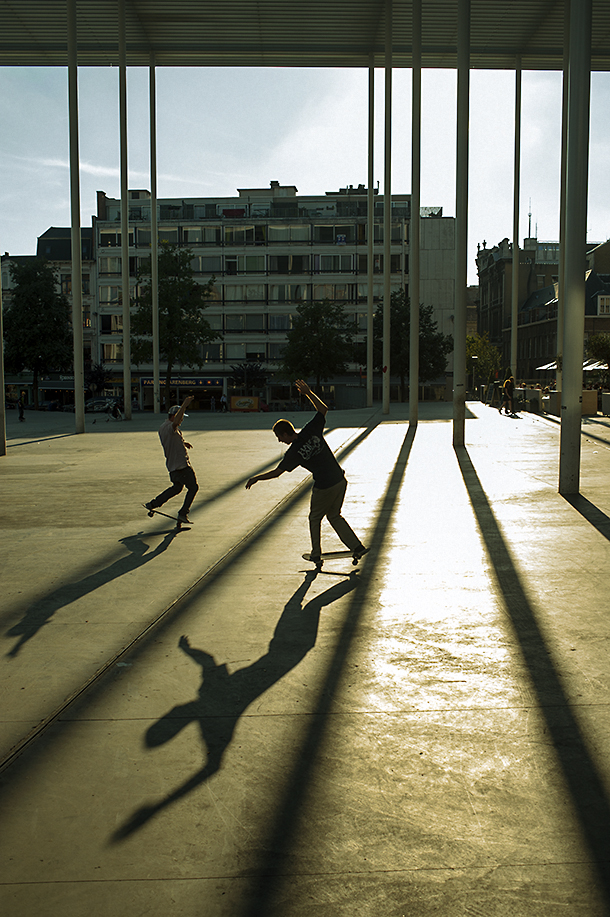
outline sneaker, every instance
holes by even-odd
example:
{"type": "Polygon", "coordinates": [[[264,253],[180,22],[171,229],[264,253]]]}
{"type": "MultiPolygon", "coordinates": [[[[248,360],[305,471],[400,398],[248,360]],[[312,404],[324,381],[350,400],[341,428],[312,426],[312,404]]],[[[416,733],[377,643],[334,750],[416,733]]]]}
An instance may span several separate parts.
{"type": "Polygon", "coordinates": [[[144,504],[145,508],[149,511],[155,510],[156,506],[153,500],[149,502],[144,504]]]}
{"type": "Polygon", "coordinates": [[[180,512],[178,514],[178,522],[182,524],[190,524],[190,521],[187,514],[180,512]]]}
{"type": "Polygon", "coordinates": [[[354,559],[361,559],[364,555],[370,551],[370,548],[365,547],[362,545],[353,552],[354,559]]]}

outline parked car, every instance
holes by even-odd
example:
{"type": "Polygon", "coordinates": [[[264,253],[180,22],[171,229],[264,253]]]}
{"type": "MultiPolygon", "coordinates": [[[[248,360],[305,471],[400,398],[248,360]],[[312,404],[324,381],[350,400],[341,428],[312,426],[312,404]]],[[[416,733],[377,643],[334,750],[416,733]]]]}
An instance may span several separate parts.
{"type": "Polygon", "coordinates": [[[85,412],[105,412],[111,410],[116,399],[106,398],[90,399],[85,405],[85,412]]]}
{"type": "Polygon", "coordinates": [[[57,400],[47,400],[39,402],[38,409],[40,411],[46,411],[51,412],[60,410],[61,408],[60,402],[57,400]]]}
{"type": "Polygon", "coordinates": [[[74,413],[75,411],[75,405],[73,404],[64,404],[62,410],[64,412],[70,412],[74,413]]]}

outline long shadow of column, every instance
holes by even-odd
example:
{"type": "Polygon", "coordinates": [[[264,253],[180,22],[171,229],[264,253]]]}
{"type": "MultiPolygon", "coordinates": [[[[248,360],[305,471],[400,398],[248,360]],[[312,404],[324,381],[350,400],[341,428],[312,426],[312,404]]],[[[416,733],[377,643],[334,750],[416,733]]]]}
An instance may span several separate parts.
{"type": "Polygon", "coordinates": [[[568,495],[563,498],[569,503],[594,527],[607,539],[610,540],[610,517],[592,503],[586,498],[580,494],[568,495]]]}
{"type": "Polygon", "coordinates": [[[369,541],[371,548],[365,559],[358,586],[347,611],[334,655],[330,662],[324,681],[320,686],[318,703],[310,719],[311,723],[297,757],[298,763],[289,779],[267,837],[260,845],[266,852],[256,871],[257,875],[243,912],[244,917],[258,917],[272,912],[272,902],[279,885],[288,871],[288,863],[310,783],[317,763],[317,754],[323,742],[332,707],[351,649],[362,613],[367,606],[377,564],[399,495],[417,427],[409,425],[386,491],[382,499],[369,541]]]}
{"type": "Polygon", "coordinates": [[[463,447],[456,447],[456,454],[462,474],[494,571],[508,615],[510,619],[548,730],[593,862],[596,866],[602,891],[610,904],[610,806],[603,780],[589,754],[586,741],[563,689],[560,678],[531,605],[515,568],[509,551],[467,450],[463,447]]]}
{"type": "Polygon", "coordinates": [[[199,724],[203,742],[207,749],[207,759],[204,766],[162,800],[139,808],[115,833],[111,840],[115,842],[129,836],[158,813],[197,788],[219,770],[225,752],[231,741],[238,721],[248,706],[297,665],[315,645],[321,608],[329,605],[356,588],[357,578],[356,574],[327,590],[303,606],[305,595],[316,576],[316,572],[308,572],[302,584],[286,603],[277,625],[267,653],[251,665],[229,674],[225,664],[216,662],[213,656],[203,650],[192,647],[186,636],[180,637],[179,647],[201,667],[202,681],[198,699],[175,707],[150,727],[145,736],[145,743],[150,748],[165,744],[193,721],[199,724]]]}
{"type": "Polygon", "coordinates": [[[85,577],[79,581],[63,585],[50,594],[32,604],[25,612],[21,620],[6,632],[6,636],[20,636],[19,640],[6,655],[14,658],[29,640],[33,638],[44,625],[61,609],[78,600],[116,579],[152,561],[168,548],[175,536],[175,531],[166,535],[162,542],[152,551],[148,552],[149,545],[143,540],[141,533],[120,539],[130,553],[126,556],[122,557],[103,569],[85,577]]]}

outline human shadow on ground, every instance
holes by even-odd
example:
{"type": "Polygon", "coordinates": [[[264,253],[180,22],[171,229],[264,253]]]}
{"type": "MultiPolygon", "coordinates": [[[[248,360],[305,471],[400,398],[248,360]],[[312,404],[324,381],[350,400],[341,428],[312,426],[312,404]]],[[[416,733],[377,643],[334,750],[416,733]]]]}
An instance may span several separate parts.
{"type": "Polygon", "coordinates": [[[180,638],[179,647],[201,668],[202,680],[198,699],[173,708],[150,727],[145,736],[146,747],[152,748],[165,744],[192,722],[198,723],[207,753],[205,765],[163,799],[141,807],[111,836],[114,843],[131,835],[158,813],[200,786],[220,769],[224,754],[231,742],[239,718],[252,703],[300,663],[316,643],[320,611],[356,588],[359,579],[355,573],[303,605],[306,594],[316,577],[315,570],[306,574],[304,581],[286,603],[277,625],[267,653],[251,664],[230,674],[225,663],[219,663],[206,651],[192,647],[186,635],[180,638]]]}
{"type": "Polygon", "coordinates": [[[563,498],[575,508],[594,528],[607,539],[610,540],[610,517],[592,503],[586,498],[580,494],[568,495],[563,498]]]}
{"type": "Polygon", "coordinates": [[[6,655],[15,658],[28,641],[32,639],[45,624],[61,609],[91,593],[97,589],[128,573],[132,572],[155,559],[167,549],[176,535],[176,530],[168,533],[155,549],[149,552],[149,545],[143,539],[143,532],[119,540],[129,551],[128,555],[120,558],[108,566],[75,582],[64,584],[49,595],[33,603],[25,612],[21,620],[6,632],[7,637],[16,636],[20,638],[14,646],[6,655]]]}
{"type": "Polygon", "coordinates": [[[581,729],[561,683],[561,677],[547,645],[535,611],[531,605],[497,521],[466,448],[456,446],[456,455],[475,515],[489,555],[509,619],[512,624],[525,665],[560,766],[593,863],[596,867],[602,892],[610,904],[610,804],[602,776],[588,750],[589,744],[581,729]]]}

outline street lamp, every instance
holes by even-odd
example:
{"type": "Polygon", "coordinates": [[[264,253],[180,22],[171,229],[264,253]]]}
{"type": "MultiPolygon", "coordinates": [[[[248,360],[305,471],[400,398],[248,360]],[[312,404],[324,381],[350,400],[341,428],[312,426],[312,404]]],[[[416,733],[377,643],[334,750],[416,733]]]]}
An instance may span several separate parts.
{"type": "Polygon", "coordinates": [[[472,355],[471,360],[472,358],[472,366],[473,378],[472,385],[473,393],[474,395],[476,391],[475,386],[475,379],[476,369],[478,357],[477,355],[472,355]]]}

